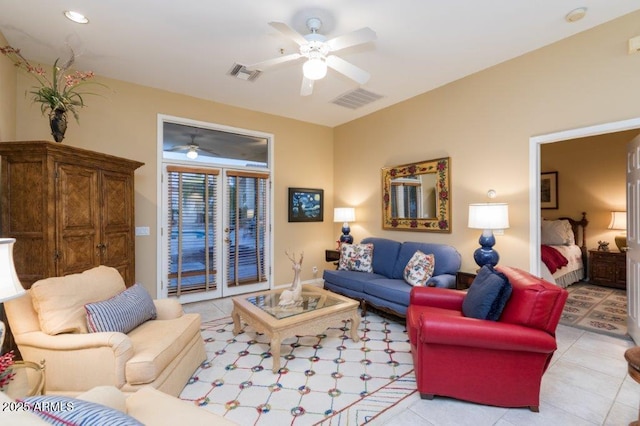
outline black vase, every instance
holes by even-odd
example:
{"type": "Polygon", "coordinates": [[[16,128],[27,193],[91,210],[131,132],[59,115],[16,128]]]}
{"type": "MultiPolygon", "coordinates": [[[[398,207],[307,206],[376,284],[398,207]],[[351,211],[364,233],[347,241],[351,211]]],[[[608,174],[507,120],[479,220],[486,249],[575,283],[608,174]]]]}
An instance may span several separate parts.
{"type": "Polygon", "coordinates": [[[67,118],[66,109],[58,108],[49,114],[50,122],[51,133],[55,141],[59,143],[63,141],[67,126],[67,118]]]}

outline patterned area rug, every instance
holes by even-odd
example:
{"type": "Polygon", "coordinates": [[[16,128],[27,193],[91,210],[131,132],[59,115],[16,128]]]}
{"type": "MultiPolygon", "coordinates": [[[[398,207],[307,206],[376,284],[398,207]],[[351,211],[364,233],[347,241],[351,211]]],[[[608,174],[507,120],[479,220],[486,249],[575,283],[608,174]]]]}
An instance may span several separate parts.
{"type": "Polygon", "coordinates": [[[577,283],[568,287],[569,295],[560,322],[561,324],[622,338],[629,339],[627,332],[627,298],[625,290],[611,288],[582,283],[577,283]]]}
{"type": "Polygon", "coordinates": [[[282,346],[282,366],[277,374],[272,373],[268,337],[255,332],[251,326],[245,324],[241,334],[233,336],[233,323],[229,317],[204,323],[202,328],[208,359],[196,372],[179,397],[193,402],[203,408],[243,425],[360,425],[370,421],[417,391],[408,337],[403,323],[384,318],[374,313],[369,313],[361,321],[359,332],[361,341],[355,344],[349,337],[349,321],[315,336],[300,336],[284,340],[282,346]]]}

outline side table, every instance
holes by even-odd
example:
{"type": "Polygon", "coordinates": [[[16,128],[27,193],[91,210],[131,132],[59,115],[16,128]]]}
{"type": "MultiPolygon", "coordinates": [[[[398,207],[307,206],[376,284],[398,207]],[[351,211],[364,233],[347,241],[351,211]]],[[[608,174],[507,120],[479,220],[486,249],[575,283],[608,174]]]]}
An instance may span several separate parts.
{"type": "Polygon", "coordinates": [[[336,266],[336,270],[338,268],[340,257],[340,251],[338,250],[331,250],[327,249],[326,251],[325,249],[325,261],[328,262],[334,262],[332,263],[336,266]]]}
{"type": "Polygon", "coordinates": [[[459,271],[456,275],[456,289],[460,290],[464,290],[469,288],[471,285],[477,274],[473,273],[463,272],[459,271]]]}
{"type": "Polygon", "coordinates": [[[325,249],[325,261],[328,262],[335,262],[340,260],[340,251],[338,250],[331,250],[327,249],[326,251],[325,249]]]}
{"type": "Polygon", "coordinates": [[[44,394],[45,376],[45,370],[44,361],[39,364],[29,361],[16,361],[11,367],[16,376],[5,386],[3,392],[13,399],[23,398],[29,396],[40,395],[44,394]]]}

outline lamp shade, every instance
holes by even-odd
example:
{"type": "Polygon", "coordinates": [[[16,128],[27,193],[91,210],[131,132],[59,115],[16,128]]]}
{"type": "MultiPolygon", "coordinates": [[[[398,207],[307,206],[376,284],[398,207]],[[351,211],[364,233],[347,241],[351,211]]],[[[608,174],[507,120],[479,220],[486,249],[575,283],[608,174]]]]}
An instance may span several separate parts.
{"type": "Polygon", "coordinates": [[[469,204],[469,212],[468,227],[474,229],[493,230],[509,228],[508,208],[508,204],[504,203],[478,203],[478,204],[469,204]]]}
{"type": "Polygon", "coordinates": [[[351,222],[355,221],[355,209],[348,207],[340,207],[338,208],[334,208],[334,222],[351,222]]]}
{"type": "Polygon", "coordinates": [[[609,226],[608,224],[608,229],[617,230],[627,230],[627,215],[625,211],[612,211],[611,214],[611,220],[609,226]]]}
{"type": "Polygon", "coordinates": [[[13,246],[16,240],[12,238],[0,238],[0,302],[6,301],[24,295],[25,291],[20,282],[16,272],[13,260],[13,246]]]}

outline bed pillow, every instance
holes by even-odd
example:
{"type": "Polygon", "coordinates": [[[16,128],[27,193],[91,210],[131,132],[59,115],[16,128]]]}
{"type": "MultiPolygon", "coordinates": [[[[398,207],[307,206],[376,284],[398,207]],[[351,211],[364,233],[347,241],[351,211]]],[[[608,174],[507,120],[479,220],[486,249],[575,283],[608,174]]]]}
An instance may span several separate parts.
{"type": "Polygon", "coordinates": [[[541,224],[541,244],[546,245],[575,245],[575,239],[571,225],[568,220],[543,220],[541,224]]]}
{"type": "Polygon", "coordinates": [[[50,395],[33,396],[18,400],[27,407],[29,411],[36,415],[49,424],[58,425],[84,425],[127,426],[140,426],[143,424],[132,417],[122,412],[100,404],[70,397],[50,395]]]}
{"type": "Polygon", "coordinates": [[[512,291],[512,287],[507,277],[502,273],[495,271],[490,265],[485,265],[481,269],[472,283],[463,302],[462,308],[463,316],[481,319],[496,321],[499,319],[512,291]]]}
{"type": "Polygon", "coordinates": [[[408,283],[414,286],[425,286],[433,274],[435,266],[435,259],[433,254],[426,254],[419,250],[417,250],[404,268],[404,280],[408,283]]]}
{"type": "Polygon", "coordinates": [[[340,251],[339,270],[346,270],[362,272],[372,272],[373,244],[341,244],[340,251]]]}
{"type": "Polygon", "coordinates": [[[157,317],[156,309],[152,299],[142,285],[137,283],[115,296],[107,300],[99,302],[87,304],[85,306],[87,317],[87,327],[90,332],[116,332],[127,333],[146,321],[157,317]]]}

